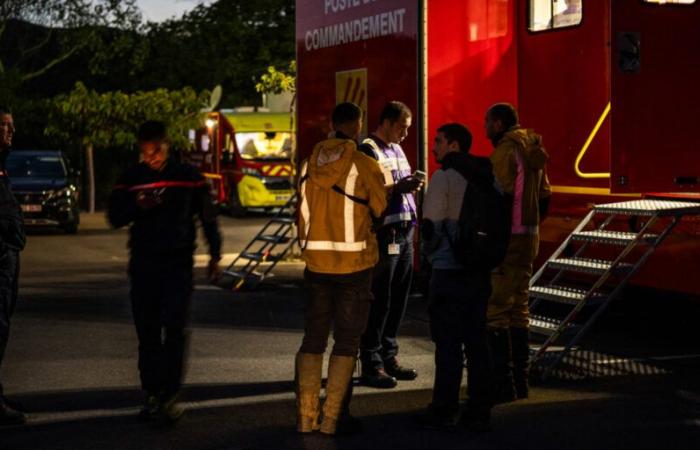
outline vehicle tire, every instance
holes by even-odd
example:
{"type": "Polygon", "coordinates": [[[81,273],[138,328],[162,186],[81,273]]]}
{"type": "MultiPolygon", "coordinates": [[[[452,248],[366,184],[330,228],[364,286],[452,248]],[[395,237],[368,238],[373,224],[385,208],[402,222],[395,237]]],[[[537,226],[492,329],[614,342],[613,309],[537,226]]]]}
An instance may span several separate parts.
{"type": "Polygon", "coordinates": [[[232,187],[229,198],[229,214],[233,217],[245,217],[247,213],[246,207],[243,207],[240,201],[236,187],[232,187]]]}
{"type": "Polygon", "coordinates": [[[75,210],[73,215],[74,219],[72,221],[67,223],[63,225],[63,228],[66,234],[77,234],[80,221],[79,212],[78,210],[75,210]]]}

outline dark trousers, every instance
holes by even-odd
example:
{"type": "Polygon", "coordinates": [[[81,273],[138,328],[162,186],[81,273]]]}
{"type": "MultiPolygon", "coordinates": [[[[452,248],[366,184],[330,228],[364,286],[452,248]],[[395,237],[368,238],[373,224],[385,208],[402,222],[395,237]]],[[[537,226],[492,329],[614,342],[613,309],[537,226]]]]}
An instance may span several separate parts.
{"type": "MultiPolygon", "coordinates": [[[[7,345],[9,339],[10,325],[10,320],[16,306],[18,290],[19,260],[19,253],[15,250],[7,249],[0,252],[0,367],[1,367],[7,345]]],[[[4,395],[2,385],[0,382],[0,396],[4,395]]]]}
{"type": "Polygon", "coordinates": [[[386,226],[381,229],[377,235],[379,250],[379,261],[374,270],[372,285],[372,291],[374,298],[371,307],[367,328],[362,337],[360,358],[362,363],[363,371],[374,370],[384,367],[384,361],[390,361],[395,358],[399,350],[397,336],[406,308],[413,275],[413,261],[414,257],[413,244],[414,227],[405,228],[386,226]],[[389,255],[389,245],[395,243],[401,247],[398,255],[389,255]]]}
{"type": "Polygon", "coordinates": [[[300,352],[320,354],[324,353],[326,348],[332,322],[334,343],[332,353],[335,355],[356,357],[358,349],[360,337],[366,326],[369,309],[372,297],[370,290],[372,270],[363,271],[350,274],[321,274],[305,270],[304,274],[306,295],[305,312],[305,332],[300,352]]]}
{"type": "Polygon", "coordinates": [[[486,311],[491,289],[490,284],[490,277],[489,273],[473,274],[466,273],[462,270],[440,270],[434,269],[431,275],[429,312],[431,336],[436,346],[435,361],[436,365],[433,396],[433,407],[449,411],[456,411],[459,403],[459,394],[465,358],[467,362],[469,408],[487,413],[492,406],[492,392],[491,381],[493,369],[486,334],[486,311]]]}
{"type": "Polygon", "coordinates": [[[132,311],[139,342],[139,355],[138,364],[142,388],[151,395],[158,395],[166,398],[177,393],[180,388],[183,377],[188,334],[186,329],[193,286],[192,275],[193,259],[191,253],[158,257],[132,256],[129,269],[131,288],[132,311]]]}

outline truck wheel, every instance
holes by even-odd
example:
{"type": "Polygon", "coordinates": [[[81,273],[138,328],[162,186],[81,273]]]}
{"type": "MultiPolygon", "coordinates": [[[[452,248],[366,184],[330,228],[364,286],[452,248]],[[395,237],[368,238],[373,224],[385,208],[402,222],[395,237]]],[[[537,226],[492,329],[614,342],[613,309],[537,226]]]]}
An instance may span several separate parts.
{"type": "Polygon", "coordinates": [[[247,214],[247,210],[241,204],[238,194],[237,190],[234,186],[231,190],[229,200],[229,214],[233,217],[243,217],[247,214]]]}

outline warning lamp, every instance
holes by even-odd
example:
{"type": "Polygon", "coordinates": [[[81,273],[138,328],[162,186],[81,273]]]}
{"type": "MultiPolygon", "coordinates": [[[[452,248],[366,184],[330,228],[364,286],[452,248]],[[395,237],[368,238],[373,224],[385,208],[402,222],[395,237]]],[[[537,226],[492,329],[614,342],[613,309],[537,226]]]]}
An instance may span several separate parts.
{"type": "Polygon", "coordinates": [[[213,129],[216,123],[215,120],[211,119],[206,119],[205,124],[208,129],[213,129]]]}

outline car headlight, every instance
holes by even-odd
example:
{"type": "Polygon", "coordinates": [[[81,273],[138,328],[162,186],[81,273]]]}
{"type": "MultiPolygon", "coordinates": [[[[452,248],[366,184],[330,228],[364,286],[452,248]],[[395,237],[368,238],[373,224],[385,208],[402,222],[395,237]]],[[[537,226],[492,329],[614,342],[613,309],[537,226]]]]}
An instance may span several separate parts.
{"type": "Polygon", "coordinates": [[[47,201],[54,201],[58,200],[62,198],[71,198],[73,194],[74,188],[70,186],[64,188],[55,190],[48,191],[46,198],[47,201]]]}
{"type": "Polygon", "coordinates": [[[242,170],[243,173],[247,175],[250,175],[256,177],[260,177],[261,175],[259,171],[253,168],[247,167],[243,167],[242,170]]]}

